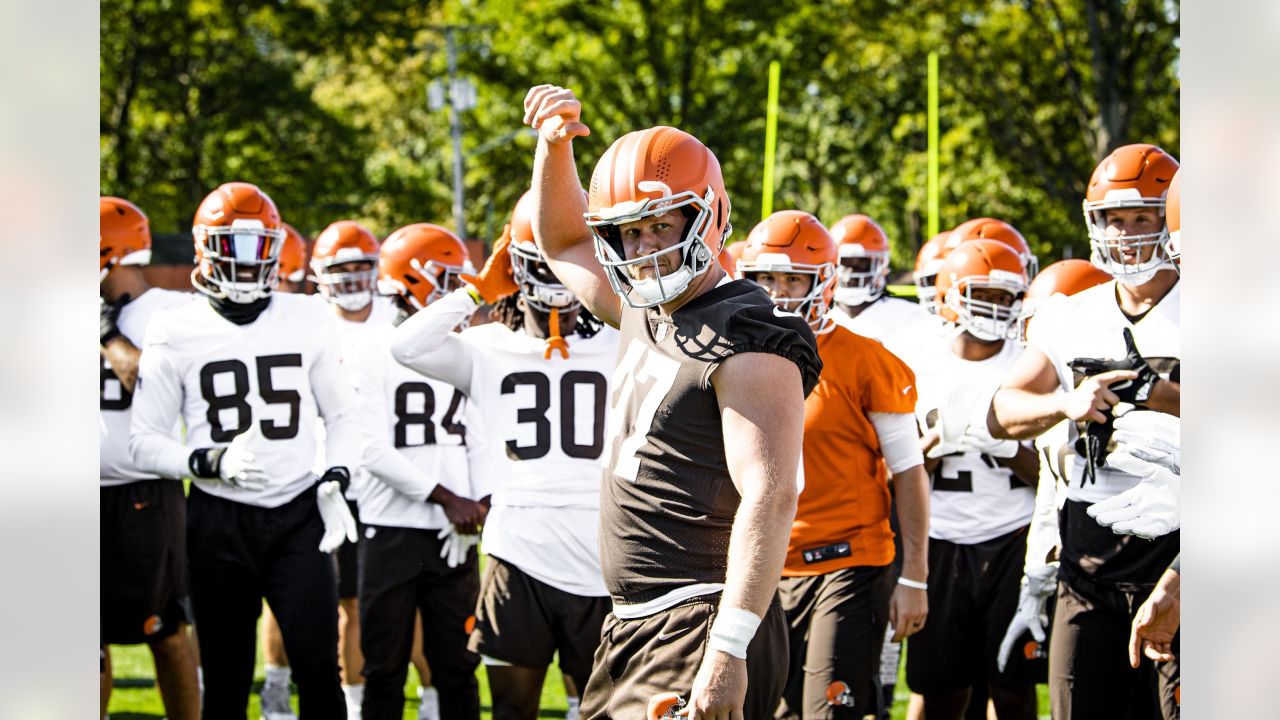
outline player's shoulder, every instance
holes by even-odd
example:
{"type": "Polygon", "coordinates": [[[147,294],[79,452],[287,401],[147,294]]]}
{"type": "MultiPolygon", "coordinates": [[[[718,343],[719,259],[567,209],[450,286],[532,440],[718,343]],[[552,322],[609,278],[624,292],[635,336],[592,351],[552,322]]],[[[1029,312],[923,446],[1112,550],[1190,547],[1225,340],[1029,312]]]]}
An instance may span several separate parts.
{"type": "MultiPolygon", "coordinates": [[[[184,301],[155,307],[146,325],[145,343],[149,345],[172,344],[187,336],[207,331],[216,322],[221,320],[203,296],[188,295],[184,301]]],[[[175,295],[185,295],[180,292],[175,295]]]]}
{"type": "Polygon", "coordinates": [[[471,344],[487,347],[510,347],[517,336],[523,334],[513,331],[503,323],[496,321],[492,321],[477,325],[471,325],[459,333],[459,337],[471,344]]]}
{"type": "Polygon", "coordinates": [[[912,371],[906,362],[877,340],[861,335],[846,327],[836,324],[825,336],[828,340],[822,343],[824,368],[833,364],[846,369],[848,373],[863,376],[889,374],[895,376],[912,376],[912,371]]]}
{"type": "Polygon", "coordinates": [[[298,293],[273,292],[271,298],[271,305],[269,309],[278,314],[286,314],[292,317],[307,318],[323,315],[327,320],[333,316],[328,304],[320,295],[309,295],[298,293]]]}

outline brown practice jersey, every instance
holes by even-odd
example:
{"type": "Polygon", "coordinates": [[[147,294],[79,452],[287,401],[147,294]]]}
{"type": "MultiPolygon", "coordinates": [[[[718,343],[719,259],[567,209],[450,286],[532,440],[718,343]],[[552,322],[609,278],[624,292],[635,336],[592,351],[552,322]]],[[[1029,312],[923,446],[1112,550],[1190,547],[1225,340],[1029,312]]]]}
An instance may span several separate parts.
{"type": "Polygon", "coordinates": [[[724,583],[730,530],[740,498],[727,469],[719,404],[710,378],[718,365],[733,354],[755,352],[778,354],[796,363],[801,372],[805,396],[815,387],[822,367],[813,332],[800,316],[778,310],[761,287],[746,281],[730,281],[690,301],[666,318],[653,309],[641,310],[623,306],[620,325],[619,359],[611,387],[611,437],[601,495],[601,555],[606,587],[617,604],[646,604],[684,586],[724,583]]]}

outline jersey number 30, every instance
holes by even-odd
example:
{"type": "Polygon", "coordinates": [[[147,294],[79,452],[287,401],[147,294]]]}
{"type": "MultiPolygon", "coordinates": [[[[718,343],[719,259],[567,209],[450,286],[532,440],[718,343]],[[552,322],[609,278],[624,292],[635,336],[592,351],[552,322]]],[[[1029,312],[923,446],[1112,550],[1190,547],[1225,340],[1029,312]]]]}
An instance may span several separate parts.
{"type": "MultiPolygon", "coordinates": [[[[599,372],[577,370],[564,373],[559,382],[560,448],[567,457],[582,459],[596,459],[602,454],[604,441],[606,378],[599,372]],[[592,388],[593,430],[590,444],[578,444],[575,437],[577,413],[575,405],[576,389],[580,384],[592,388]]],[[[513,394],[520,385],[528,385],[534,388],[534,406],[517,410],[517,422],[521,424],[532,423],[535,428],[535,442],[531,445],[520,445],[516,439],[506,439],[507,456],[514,460],[534,460],[545,456],[550,452],[552,423],[546,416],[551,406],[551,383],[546,374],[534,371],[513,373],[503,378],[500,388],[502,394],[513,394]]]]}

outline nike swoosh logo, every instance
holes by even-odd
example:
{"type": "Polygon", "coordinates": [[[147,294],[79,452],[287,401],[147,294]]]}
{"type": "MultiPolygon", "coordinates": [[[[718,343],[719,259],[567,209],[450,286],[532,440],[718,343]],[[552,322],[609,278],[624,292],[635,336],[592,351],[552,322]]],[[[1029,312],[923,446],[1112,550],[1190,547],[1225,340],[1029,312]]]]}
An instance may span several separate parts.
{"type": "Polygon", "coordinates": [[[662,633],[657,636],[657,641],[662,642],[673,638],[687,632],[693,628],[691,627],[687,627],[668,632],[662,633]]]}
{"type": "Polygon", "coordinates": [[[785,311],[775,305],[773,311],[776,317],[799,317],[799,314],[796,312],[785,311]]]}
{"type": "Polygon", "coordinates": [[[905,395],[912,389],[913,385],[909,385],[902,390],[902,394],[905,395]]]}

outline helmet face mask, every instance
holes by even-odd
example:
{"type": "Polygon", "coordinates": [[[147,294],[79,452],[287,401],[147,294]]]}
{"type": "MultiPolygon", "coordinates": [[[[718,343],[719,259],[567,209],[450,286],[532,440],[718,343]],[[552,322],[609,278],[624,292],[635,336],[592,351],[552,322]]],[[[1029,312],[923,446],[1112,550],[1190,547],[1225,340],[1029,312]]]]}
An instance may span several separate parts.
{"type": "Polygon", "coordinates": [[[917,298],[920,303],[930,315],[938,315],[936,300],[936,281],[941,261],[937,263],[938,267],[934,267],[921,273],[916,273],[913,278],[917,289],[917,298]]]}
{"type": "Polygon", "coordinates": [[[276,285],[278,256],[285,237],[284,228],[266,228],[259,219],[235,219],[230,226],[195,226],[195,234],[200,253],[197,270],[200,280],[195,286],[207,294],[239,303],[247,303],[268,296],[276,285]]]}
{"type": "Polygon", "coordinates": [[[580,307],[580,302],[575,295],[556,278],[537,246],[533,244],[514,242],[508,247],[512,263],[513,278],[520,289],[519,291],[527,306],[539,312],[549,313],[553,310],[568,312],[580,307]]]}
{"type": "MultiPolygon", "coordinates": [[[[709,187],[705,196],[700,197],[692,190],[670,195],[670,188],[657,181],[640,181],[639,188],[642,192],[665,191],[660,198],[624,202],[609,208],[602,208],[585,216],[594,240],[596,258],[604,268],[611,286],[632,308],[645,308],[669,302],[680,296],[694,280],[717,260],[706,238],[712,230],[714,215],[712,205],[716,201],[713,190],[709,187]],[[679,210],[686,220],[683,240],[669,247],[640,257],[628,259],[622,238],[622,225],[664,215],[679,210]],[[660,257],[678,252],[679,266],[672,272],[663,275],[660,257]],[[651,276],[643,279],[637,278],[644,267],[652,270],[651,276]]],[[[728,238],[732,228],[728,228],[721,239],[721,243],[728,238]]]]}
{"type": "Polygon", "coordinates": [[[990,342],[1017,338],[1021,331],[1022,300],[1025,294],[1026,283],[1022,276],[993,268],[988,276],[974,276],[962,278],[949,288],[943,301],[957,316],[957,323],[963,330],[979,340],[990,342]],[[997,302],[990,298],[1002,296],[1006,302],[997,302]]]}
{"type": "Polygon", "coordinates": [[[1140,198],[1099,203],[1086,203],[1085,214],[1089,229],[1091,249],[1091,262],[1123,283],[1135,286],[1145,284],[1161,270],[1171,265],[1166,247],[1169,237],[1167,230],[1163,225],[1159,231],[1133,234],[1116,234],[1108,232],[1108,210],[1139,208],[1149,208],[1163,217],[1165,210],[1164,197],[1157,200],[1140,198]],[[1126,262],[1125,253],[1136,254],[1138,262],[1126,262]]]}
{"type": "Polygon", "coordinates": [[[1165,223],[1168,191],[1178,170],[1178,161],[1156,145],[1138,143],[1118,147],[1099,163],[1091,176],[1082,207],[1091,247],[1091,262],[1123,283],[1132,286],[1143,285],[1171,264],[1164,246],[1169,235],[1165,223]],[[1161,220],[1160,226],[1143,232],[1108,233],[1108,211],[1144,208],[1161,220]]]}
{"type": "Polygon", "coordinates": [[[776,295],[770,292],[771,299],[781,310],[798,314],[816,331],[824,326],[832,288],[836,280],[836,273],[833,264],[813,265],[793,263],[786,255],[762,253],[753,261],[739,261],[738,270],[742,277],[770,290],[769,285],[775,285],[770,277],[768,285],[761,281],[763,275],[775,274],[786,275],[803,275],[809,278],[807,293],[801,295],[776,295]]]}
{"type": "Polygon", "coordinates": [[[838,281],[834,300],[845,305],[855,306],[873,302],[883,294],[887,281],[889,266],[888,252],[868,252],[856,245],[840,245],[839,250],[838,281]]]}
{"type": "Polygon", "coordinates": [[[372,300],[377,280],[377,257],[360,257],[351,259],[343,258],[317,262],[312,265],[318,271],[314,278],[320,293],[326,300],[349,312],[357,312],[367,307],[372,300]]]}

